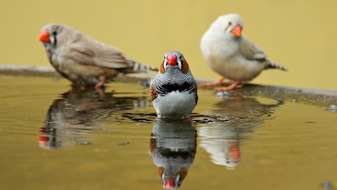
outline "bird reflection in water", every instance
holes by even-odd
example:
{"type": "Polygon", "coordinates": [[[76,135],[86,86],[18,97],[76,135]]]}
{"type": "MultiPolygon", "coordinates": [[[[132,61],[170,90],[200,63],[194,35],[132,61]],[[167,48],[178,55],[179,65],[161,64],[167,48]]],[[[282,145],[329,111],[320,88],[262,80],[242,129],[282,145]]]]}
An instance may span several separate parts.
{"type": "Polygon", "coordinates": [[[161,178],[163,187],[165,189],[176,189],[180,187],[188,172],[190,166],[193,162],[196,153],[197,139],[197,132],[195,128],[190,120],[186,121],[171,121],[157,120],[154,125],[152,131],[150,143],[150,149],[154,164],[157,166],[159,174],[161,178]]]}
{"type": "Polygon", "coordinates": [[[114,97],[115,92],[105,92],[101,89],[98,91],[94,89],[79,89],[73,87],[71,90],[60,95],[60,98],[54,100],[47,113],[44,127],[40,128],[40,135],[38,140],[40,148],[51,150],[76,144],[91,144],[90,142],[84,141],[79,141],[81,138],[90,136],[86,131],[91,130],[98,129],[102,122],[115,114],[115,112],[132,109],[132,108],[144,106],[147,104],[148,100],[146,96],[134,97],[127,97],[127,95],[120,97],[114,97]]]}
{"type": "Polygon", "coordinates": [[[199,131],[200,141],[200,147],[204,148],[211,156],[211,159],[214,164],[225,166],[229,169],[233,169],[241,162],[240,142],[245,139],[249,139],[255,128],[259,126],[273,115],[273,110],[283,103],[275,100],[270,101],[273,103],[261,103],[256,98],[236,96],[234,97],[225,98],[221,101],[215,104],[215,108],[210,115],[215,116],[212,118],[205,118],[200,124],[201,127],[199,131]]]}

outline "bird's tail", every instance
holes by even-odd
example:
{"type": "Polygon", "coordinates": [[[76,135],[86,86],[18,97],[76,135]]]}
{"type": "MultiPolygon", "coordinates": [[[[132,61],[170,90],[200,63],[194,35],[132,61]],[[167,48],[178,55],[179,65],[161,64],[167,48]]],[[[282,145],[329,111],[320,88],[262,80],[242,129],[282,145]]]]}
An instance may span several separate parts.
{"type": "Polygon", "coordinates": [[[149,71],[154,71],[156,72],[160,69],[156,68],[158,67],[146,65],[132,60],[131,59],[127,59],[128,62],[131,66],[129,72],[135,73],[144,72],[142,73],[147,73],[149,71]]]}
{"type": "Polygon", "coordinates": [[[289,70],[285,67],[277,63],[271,61],[267,61],[269,62],[267,63],[265,69],[279,69],[284,71],[288,71],[289,70]]]}

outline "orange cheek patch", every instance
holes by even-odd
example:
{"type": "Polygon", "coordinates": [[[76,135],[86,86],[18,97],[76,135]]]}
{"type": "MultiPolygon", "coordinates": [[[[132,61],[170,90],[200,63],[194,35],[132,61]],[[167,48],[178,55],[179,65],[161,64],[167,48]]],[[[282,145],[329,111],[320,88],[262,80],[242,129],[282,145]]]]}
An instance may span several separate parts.
{"type": "Polygon", "coordinates": [[[185,177],[186,177],[188,172],[186,168],[184,167],[182,167],[180,171],[181,177],[180,181],[183,181],[185,177]]]}
{"type": "Polygon", "coordinates": [[[160,73],[163,74],[165,73],[164,65],[164,61],[163,61],[160,67],[160,73]]]}
{"type": "Polygon", "coordinates": [[[183,62],[182,73],[186,74],[188,72],[189,68],[189,66],[186,60],[184,58],[183,62]]]}
{"type": "Polygon", "coordinates": [[[160,175],[161,177],[164,171],[164,168],[163,167],[159,167],[158,170],[159,177],[160,175]]]}

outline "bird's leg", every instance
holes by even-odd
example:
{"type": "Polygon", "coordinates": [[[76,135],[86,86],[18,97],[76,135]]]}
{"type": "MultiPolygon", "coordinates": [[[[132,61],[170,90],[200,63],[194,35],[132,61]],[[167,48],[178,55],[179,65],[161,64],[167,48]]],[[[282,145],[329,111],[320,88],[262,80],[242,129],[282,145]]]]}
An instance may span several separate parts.
{"type": "Polygon", "coordinates": [[[104,84],[104,81],[99,81],[101,82],[98,82],[95,86],[96,89],[100,89],[104,84]]]}
{"type": "Polygon", "coordinates": [[[100,96],[103,96],[105,94],[104,90],[105,78],[104,76],[100,76],[99,79],[100,79],[99,81],[95,86],[96,91],[98,92],[100,96]]]}
{"type": "Polygon", "coordinates": [[[221,78],[213,82],[208,82],[200,84],[201,87],[208,87],[221,86],[225,78],[223,77],[221,77],[221,78]]]}
{"type": "Polygon", "coordinates": [[[242,82],[240,81],[239,80],[234,82],[229,86],[217,88],[214,90],[218,92],[220,91],[224,91],[231,90],[235,88],[238,88],[238,85],[242,82]]]}
{"type": "Polygon", "coordinates": [[[96,89],[99,89],[104,85],[105,81],[105,77],[104,76],[100,76],[99,79],[99,81],[95,86],[96,89]]]}

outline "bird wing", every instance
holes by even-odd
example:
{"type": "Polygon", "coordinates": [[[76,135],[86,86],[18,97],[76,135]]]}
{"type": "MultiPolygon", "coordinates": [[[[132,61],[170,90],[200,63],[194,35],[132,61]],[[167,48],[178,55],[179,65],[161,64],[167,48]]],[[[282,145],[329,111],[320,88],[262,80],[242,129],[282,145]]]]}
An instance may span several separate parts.
{"type": "Polygon", "coordinates": [[[127,68],[131,66],[123,55],[121,51],[116,48],[103,44],[93,39],[85,39],[86,37],[78,40],[70,45],[69,50],[69,57],[77,62],[81,64],[88,65],[110,68],[114,69],[127,68]]]}
{"type": "Polygon", "coordinates": [[[194,87],[193,91],[195,94],[195,104],[199,103],[198,102],[198,95],[197,90],[198,92],[197,87],[197,85],[194,85],[194,87]]]}
{"type": "Polygon", "coordinates": [[[250,60],[262,60],[266,59],[267,55],[263,52],[263,50],[256,46],[246,38],[242,37],[240,44],[240,49],[241,55],[242,53],[244,57],[250,60]]]}

